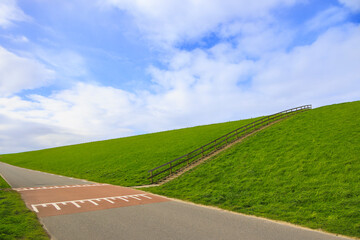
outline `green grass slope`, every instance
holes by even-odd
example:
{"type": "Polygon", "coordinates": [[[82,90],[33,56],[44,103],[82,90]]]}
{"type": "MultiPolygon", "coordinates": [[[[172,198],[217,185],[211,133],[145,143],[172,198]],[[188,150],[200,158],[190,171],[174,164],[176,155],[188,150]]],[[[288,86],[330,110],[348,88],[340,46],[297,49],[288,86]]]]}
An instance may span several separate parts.
{"type": "Polygon", "coordinates": [[[355,102],[321,107],[295,116],[264,130],[216,156],[212,159],[180,177],[162,186],[146,189],[153,192],[198,203],[215,206],[233,211],[290,222],[313,228],[346,235],[360,237],[360,102],[355,102]]]}
{"type": "Polygon", "coordinates": [[[27,168],[95,181],[121,185],[126,186],[149,184],[148,175],[147,171],[155,167],[182,155],[239,127],[255,120],[254,119],[236,121],[182,129],[110,140],[75,145],[22,153],[2,155],[0,161],[27,168]]]}

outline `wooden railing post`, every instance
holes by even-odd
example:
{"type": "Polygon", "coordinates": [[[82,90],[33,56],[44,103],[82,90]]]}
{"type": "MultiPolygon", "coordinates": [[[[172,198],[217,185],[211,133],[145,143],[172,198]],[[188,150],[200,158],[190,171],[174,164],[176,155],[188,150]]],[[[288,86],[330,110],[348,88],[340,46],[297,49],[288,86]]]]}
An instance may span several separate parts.
{"type": "Polygon", "coordinates": [[[172,163],[170,161],[170,174],[172,174],[172,163]]]}
{"type": "Polygon", "coordinates": [[[151,171],[150,174],[151,180],[152,185],[153,183],[153,171],[151,171]]]}

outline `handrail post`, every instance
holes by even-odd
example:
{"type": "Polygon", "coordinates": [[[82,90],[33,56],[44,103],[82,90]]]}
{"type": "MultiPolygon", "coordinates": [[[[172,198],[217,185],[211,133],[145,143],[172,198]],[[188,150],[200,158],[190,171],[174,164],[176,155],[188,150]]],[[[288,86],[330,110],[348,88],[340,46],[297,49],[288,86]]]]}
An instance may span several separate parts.
{"type": "Polygon", "coordinates": [[[152,185],[153,183],[153,171],[150,171],[151,183],[152,185]]]}
{"type": "Polygon", "coordinates": [[[172,174],[172,163],[170,162],[169,166],[170,164],[170,174],[172,174]]]}
{"type": "Polygon", "coordinates": [[[202,152],[200,153],[202,153],[202,157],[204,157],[204,151],[202,146],[201,148],[202,152]]]}

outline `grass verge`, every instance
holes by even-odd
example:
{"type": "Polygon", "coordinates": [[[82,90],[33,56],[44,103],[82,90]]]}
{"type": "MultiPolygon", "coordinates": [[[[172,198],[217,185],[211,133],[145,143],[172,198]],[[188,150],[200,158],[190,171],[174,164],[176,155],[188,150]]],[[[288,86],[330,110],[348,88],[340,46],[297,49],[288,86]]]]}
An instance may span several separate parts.
{"type": "Polygon", "coordinates": [[[50,239],[46,233],[37,219],[36,214],[27,209],[19,194],[16,192],[11,190],[9,185],[0,177],[0,239],[5,240],[21,239],[38,240],[45,240],[50,239]]]}
{"type": "Polygon", "coordinates": [[[10,188],[9,184],[1,177],[1,174],[0,177],[0,189],[6,189],[10,188]]]}
{"type": "Polygon", "coordinates": [[[144,190],[205,205],[210,205],[237,212],[284,221],[330,232],[351,236],[360,237],[360,101],[318,108],[293,117],[262,131],[218,155],[212,159],[180,177],[160,187],[150,188],[144,190]]]}

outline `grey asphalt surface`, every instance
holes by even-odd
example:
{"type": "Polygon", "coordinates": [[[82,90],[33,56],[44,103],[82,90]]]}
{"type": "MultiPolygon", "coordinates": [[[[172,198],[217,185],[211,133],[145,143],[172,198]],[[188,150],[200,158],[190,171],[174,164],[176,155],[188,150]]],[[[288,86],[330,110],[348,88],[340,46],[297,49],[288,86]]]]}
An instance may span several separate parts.
{"type": "MultiPolygon", "coordinates": [[[[350,239],[294,226],[254,217],[237,214],[229,212],[186,203],[179,201],[165,202],[117,208],[105,210],[47,217],[41,218],[41,221],[54,239],[63,240],[71,240],[124,239],[128,240],[139,239],[154,239],[159,240],[182,239],[201,239],[208,240],[212,239],[237,240],[339,240],[350,239]]],[[[24,169],[0,163],[0,172],[13,187],[31,187],[87,183],[82,180],[72,179],[24,169]]]]}
{"type": "Polygon", "coordinates": [[[308,239],[317,240],[333,240],[346,239],[318,232],[265,220],[257,218],[249,217],[185,203],[173,201],[167,202],[120,208],[100,211],[89,212],[71,215],[66,215],[44,218],[43,221],[49,230],[56,235],[61,236],[63,240],[80,239],[78,240],[97,239],[134,239],[193,240],[217,240],[221,239],[238,240],[304,240],[308,239]]]}
{"type": "Polygon", "coordinates": [[[38,187],[47,186],[66,185],[87,184],[91,184],[94,182],[91,182],[79,179],[75,179],[47,173],[33,170],[26,169],[14,166],[4,163],[0,162],[0,174],[4,177],[11,187],[15,188],[26,187],[38,187]]]}

